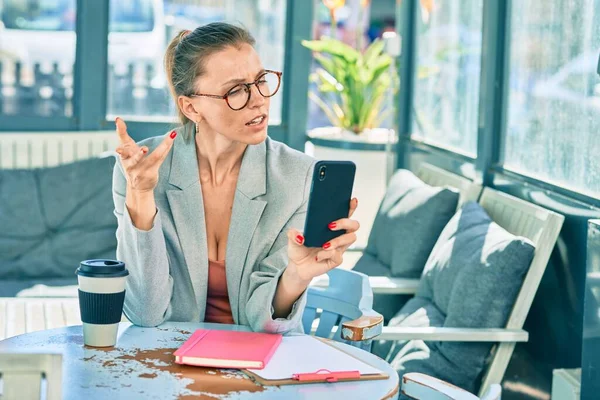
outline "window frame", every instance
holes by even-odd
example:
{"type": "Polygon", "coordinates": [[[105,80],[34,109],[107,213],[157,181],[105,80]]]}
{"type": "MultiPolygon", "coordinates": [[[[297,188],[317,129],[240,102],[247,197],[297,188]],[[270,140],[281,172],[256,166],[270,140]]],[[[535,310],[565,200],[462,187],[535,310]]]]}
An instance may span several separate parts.
{"type": "Polygon", "coordinates": [[[402,86],[397,100],[398,108],[398,117],[397,122],[399,139],[396,148],[397,168],[410,168],[413,159],[420,158],[474,180],[479,183],[493,188],[509,187],[510,191],[517,192],[526,187],[532,186],[596,207],[600,207],[600,194],[594,195],[562,186],[557,183],[536,178],[523,173],[516,172],[504,166],[504,141],[506,136],[509,92],[511,12],[513,1],[500,2],[484,1],[483,12],[482,47],[477,138],[477,153],[475,158],[468,156],[442,144],[420,138],[412,137],[415,80],[416,76],[416,54],[418,50],[416,23],[419,0],[408,0],[400,3],[396,10],[396,29],[402,39],[402,50],[399,73],[402,86]],[[465,175],[465,171],[474,171],[465,175]]]}
{"type": "MultiPolygon", "coordinates": [[[[73,117],[13,116],[0,114],[0,132],[17,132],[34,131],[39,132],[112,130],[115,122],[107,119],[108,73],[109,0],[77,0],[76,49],[74,72],[73,117]]],[[[297,127],[304,127],[307,118],[308,100],[308,80],[311,58],[311,53],[301,46],[300,39],[310,37],[312,24],[313,12],[312,4],[290,0],[286,0],[286,10],[285,21],[283,85],[279,95],[283,96],[281,124],[269,126],[269,136],[302,151],[304,147],[305,131],[297,127]]],[[[136,141],[165,132],[177,125],[176,119],[157,122],[147,121],[142,118],[127,120],[130,134],[136,141]]]]}

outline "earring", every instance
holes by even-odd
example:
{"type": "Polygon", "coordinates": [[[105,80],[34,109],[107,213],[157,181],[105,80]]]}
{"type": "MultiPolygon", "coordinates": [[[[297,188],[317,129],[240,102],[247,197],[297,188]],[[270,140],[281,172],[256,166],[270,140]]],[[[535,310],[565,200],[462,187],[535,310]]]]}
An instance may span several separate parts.
{"type": "Polygon", "coordinates": [[[199,122],[195,122],[195,132],[197,136],[199,132],[199,122]]]}

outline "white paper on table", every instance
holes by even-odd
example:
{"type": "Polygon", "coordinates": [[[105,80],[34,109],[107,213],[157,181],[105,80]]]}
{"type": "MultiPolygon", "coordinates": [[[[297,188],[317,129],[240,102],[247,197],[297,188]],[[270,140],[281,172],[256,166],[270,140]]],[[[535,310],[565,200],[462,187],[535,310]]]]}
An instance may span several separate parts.
{"type": "Polygon", "coordinates": [[[325,369],[332,372],[341,371],[359,371],[361,375],[382,374],[382,371],[377,369],[346,353],[311,336],[305,335],[301,336],[284,336],[277,349],[271,359],[263,369],[248,369],[254,374],[264,379],[268,380],[291,379],[293,374],[308,373],[313,373],[321,369],[325,369]]]}

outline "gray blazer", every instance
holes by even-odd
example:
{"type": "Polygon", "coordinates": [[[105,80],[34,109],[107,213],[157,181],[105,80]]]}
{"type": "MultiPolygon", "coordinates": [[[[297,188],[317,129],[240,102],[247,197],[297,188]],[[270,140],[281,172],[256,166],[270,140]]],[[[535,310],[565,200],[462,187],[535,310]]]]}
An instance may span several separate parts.
{"type": "MultiPolygon", "coordinates": [[[[121,164],[117,161],[113,176],[113,197],[118,224],[117,235],[117,257],[125,262],[130,274],[127,280],[124,313],[133,324],[144,326],[156,326],[166,321],[203,321],[205,316],[208,276],[208,255],[203,203],[194,138],[184,139],[184,128],[179,128],[173,148],[159,170],[159,182],[154,192],[157,210],[153,226],[149,231],[140,231],[133,225],[125,204],[126,182],[121,164]]],[[[314,162],[313,158],[268,138],[262,144],[248,146],[244,154],[235,194],[226,250],[226,277],[233,318],[237,324],[248,325],[255,331],[278,332],[303,331],[301,321],[306,301],[306,291],[298,300],[287,318],[273,319],[272,304],[278,281],[287,264],[287,232],[290,227],[303,229],[314,162]]],[[[140,142],[152,151],[164,137],[153,137],[140,142]]]]}

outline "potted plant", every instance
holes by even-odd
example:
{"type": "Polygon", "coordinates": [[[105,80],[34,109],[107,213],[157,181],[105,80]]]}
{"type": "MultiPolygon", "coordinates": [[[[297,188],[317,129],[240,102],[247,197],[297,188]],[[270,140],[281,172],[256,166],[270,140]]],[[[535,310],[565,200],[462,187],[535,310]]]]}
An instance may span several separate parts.
{"type": "MultiPolygon", "coordinates": [[[[313,51],[313,56],[320,66],[310,75],[310,80],[316,84],[319,93],[309,92],[309,97],[324,113],[334,128],[329,133],[353,141],[357,135],[364,137],[360,139],[369,140],[363,136],[371,135],[393,111],[392,104],[386,109],[385,99],[393,96],[397,85],[397,75],[389,73],[394,59],[384,51],[384,42],[377,38],[363,53],[336,39],[323,36],[320,40],[302,41],[303,45],[313,51]]],[[[387,135],[382,138],[387,141],[387,135]]]]}
{"type": "MultiPolygon", "coordinates": [[[[309,98],[326,116],[330,126],[317,127],[306,132],[308,140],[305,151],[318,159],[341,159],[354,161],[357,167],[354,189],[354,195],[360,198],[361,207],[357,210],[355,217],[361,224],[356,244],[360,248],[366,245],[371,226],[386,188],[388,179],[395,168],[395,146],[396,136],[394,130],[381,128],[381,123],[393,114],[393,99],[398,87],[398,77],[393,68],[395,59],[385,51],[385,42],[380,39],[375,40],[363,50],[362,39],[362,28],[358,28],[354,47],[335,38],[335,10],[345,4],[343,0],[324,0],[323,2],[330,12],[331,24],[330,36],[322,36],[319,40],[302,41],[303,46],[312,51],[317,67],[310,77],[312,85],[316,90],[309,91],[309,98]]],[[[362,0],[359,12],[359,27],[361,19],[360,15],[368,5],[368,1],[362,0]]]]}

